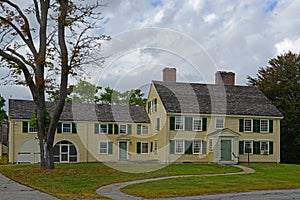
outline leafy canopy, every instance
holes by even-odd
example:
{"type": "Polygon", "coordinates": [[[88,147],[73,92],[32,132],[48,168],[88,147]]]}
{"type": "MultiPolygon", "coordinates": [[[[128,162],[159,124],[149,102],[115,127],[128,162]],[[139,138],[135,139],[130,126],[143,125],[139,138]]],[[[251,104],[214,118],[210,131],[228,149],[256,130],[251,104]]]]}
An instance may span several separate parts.
{"type": "Polygon", "coordinates": [[[300,162],[300,92],[300,54],[289,52],[270,60],[268,66],[264,68],[260,68],[256,78],[248,77],[249,83],[250,85],[257,86],[269,99],[279,110],[284,116],[284,118],[281,122],[281,144],[282,160],[286,162],[300,162]]]}

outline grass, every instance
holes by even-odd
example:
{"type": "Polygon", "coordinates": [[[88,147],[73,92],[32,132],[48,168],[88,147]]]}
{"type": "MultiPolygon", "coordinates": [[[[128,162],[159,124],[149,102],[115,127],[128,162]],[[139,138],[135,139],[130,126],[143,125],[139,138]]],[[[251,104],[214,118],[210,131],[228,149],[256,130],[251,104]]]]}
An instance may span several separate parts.
{"type": "Polygon", "coordinates": [[[240,192],[244,192],[258,190],[288,189],[296,188],[300,188],[300,165],[274,164],[253,164],[249,166],[255,169],[257,173],[244,175],[221,176],[213,177],[193,177],[185,178],[169,179],[138,184],[128,186],[122,189],[122,191],[128,194],[145,198],[165,198],[183,196],[188,196],[221,193],[240,192]]]}
{"type": "Polygon", "coordinates": [[[0,173],[20,183],[62,199],[89,199],[104,198],[98,195],[97,195],[95,191],[102,186],[113,183],[149,178],[156,177],[190,174],[202,174],[225,173],[241,171],[241,170],[230,166],[226,166],[197,164],[177,164],[156,166],[153,164],[131,165],[120,165],[114,164],[113,168],[122,168],[127,167],[136,171],[140,171],[143,169],[162,168],[160,170],[144,173],[128,173],[117,170],[100,163],[78,163],[76,164],[58,164],[54,170],[41,170],[38,165],[22,165],[0,166],[0,173]]]}

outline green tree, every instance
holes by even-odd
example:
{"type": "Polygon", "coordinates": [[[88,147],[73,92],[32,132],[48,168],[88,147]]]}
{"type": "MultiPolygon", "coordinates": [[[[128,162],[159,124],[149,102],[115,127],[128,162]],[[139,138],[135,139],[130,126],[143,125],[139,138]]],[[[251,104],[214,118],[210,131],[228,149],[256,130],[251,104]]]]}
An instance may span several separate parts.
{"type": "Polygon", "coordinates": [[[3,121],[7,119],[7,115],[4,109],[5,104],[5,100],[0,94],[0,125],[1,125],[3,121]]]}
{"type": "Polygon", "coordinates": [[[18,4],[11,0],[0,0],[0,59],[1,65],[7,67],[10,71],[8,77],[16,83],[28,86],[34,101],[36,105],[38,132],[41,156],[41,168],[46,169],[54,169],[53,150],[53,145],[57,124],[64,107],[68,89],[69,76],[75,76],[83,70],[83,65],[91,62],[89,54],[91,50],[99,47],[101,40],[110,38],[99,34],[99,31],[93,31],[101,18],[101,13],[98,13],[100,4],[97,0],[92,1],[58,0],[42,0],[22,1],[22,4],[18,4]],[[59,95],[54,112],[52,113],[49,128],[46,127],[46,121],[47,111],[45,103],[45,94],[47,90],[53,90],[55,86],[59,91],[59,95]]]}
{"type": "Polygon", "coordinates": [[[78,84],[76,84],[73,88],[73,92],[71,93],[71,97],[73,101],[73,102],[80,103],[97,103],[101,100],[100,99],[97,95],[97,94],[101,89],[101,87],[88,82],[83,80],[80,80],[78,84]]]}
{"type": "Polygon", "coordinates": [[[139,89],[134,89],[127,91],[122,92],[109,88],[111,87],[105,87],[103,93],[101,93],[100,98],[101,103],[106,104],[120,104],[134,106],[145,106],[146,104],[147,99],[146,98],[142,98],[144,97],[144,93],[139,89]]]}
{"type": "Polygon", "coordinates": [[[257,86],[269,99],[279,110],[284,116],[284,118],[281,122],[281,159],[283,162],[294,163],[300,163],[300,54],[289,52],[270,60],[269,65],[265,68],[260,68],[256,78],[248,77],[249,83],[250,85],[257,86]]]}

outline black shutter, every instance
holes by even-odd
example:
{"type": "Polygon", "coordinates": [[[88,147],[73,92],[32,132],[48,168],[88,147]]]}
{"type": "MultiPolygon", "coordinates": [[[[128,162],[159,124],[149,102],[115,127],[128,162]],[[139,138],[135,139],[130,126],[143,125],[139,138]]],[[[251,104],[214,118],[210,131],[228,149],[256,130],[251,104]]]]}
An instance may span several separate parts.
{"type": "Polygon", "coordinates": [[[153,142],[149,143],[151,144],[150,147],[150,151],[153,152],[153,142]]]}
{"type": "Polygon", "coordinates": [[[175,130],[175,117],[170,117],[170,130],[175,130]]]}
{"type": "Polygon", "coordinates": [[[244,154],[244,141],[239,141],[239,154],[244,154]]]}
{"type": "Polygon", "coordinates": [[[118,134],[119,132],[119,128],[118,124],[114,124],[114,134],[118,134]]]}
{"type": "Polygon", "coordinates": [[[23,121],[23,133],[28,133],[28,122],[27,121],[23,121]]]}
{"type": "Polygon", "coordinates": [[[253,144],[253,153],[256,154],[260,154],[260,142],[259,141],[257,142],[254,141],[253,144]]]}
{"type": "Polygon", "coordinates": [[[239,132],[244,132],[244,119],[239,119],[239,132]]]}
{"type": "Polygon", "coordinates": [[[137,125],[137,135],[141,135],[141,130],[142,126],[141,125],[137,125]]]}
{"type": "Polygon", "coordinates": [[[207,131],[207,118],[202,118],[202,131],[207,131]]]}
{"type": "Polygon", "coordinates": [[[175,140],[170,140],[170,154],[174,154],[175,152],[175,140]]]}
{"type": "Polygon", "coordinates": [[[253,132],[258,133],[260,132],[260,120],[253,120],[253,132]]]}
{"type": "Polygon", "coordinates": [[[58,123],[57,128],[57,133],[62,133],[62,123],[58,123]]]}
{"type": "Polygon", "coordinates": [[[193,149],[191,148],[193,148],[192,141],[187,141],[186,139],[185,144],[185,154],[192,154],[193,153],[193,149]]]}
{"type": "Polygon", "coordinates": [[[273,133],[273,120],[269,120],[269,133],[273,133]]]}
{"type": "Polygon", "coordinates": [[[141,152],[141,142],[138,142],[136,143],[137,147],[137,154],[140,154],[141,152]]]}
{"type": "Polygon", "coordinates": [[[72,133],[77,133],[76,124],[72,122],[72,133]]]}
{"type": "Polygon", "coordinates": [[[132,132],[132,125],[131,124],[127,124],[127,134],[131,134],[132,132]]]}
{"type": "Polygon", "coordinates": [[[114,126],[112,124],[108,124],[108,134],[112,134],[113,132],[112,128],[113,129],[112,127],[114,126]]]}
{"type": "Polygon", "coordinates": [[[150,115],[151,111],[151,102],[148,102],[148,112],[150,115]]]}
{"type": "Polygon", "coordinates": [[[185,117],[185,130],[188,131],[192,131],[193,129],[193,118],[191,117],[185,117]]]}
{"type": "Polygon", "coordinates": [[[99,134],[99,124],[95,123],[94,126],[94,132],[95,134],[99,134]]]}
{"type": "Polygon", "coordinates": [[[113,154],[113,142],[108,142],[108,154],[113,154]]]}
{"type": "Polygon", "coordinates": [[[273,141],[269,141],[269,154],[273,154],[273,141]]]}
{"type": "Polygon", "coordinates": [[[207,150],[207,142],[206,141],[202,141],[202,154],[206,154],[207,150]]]}

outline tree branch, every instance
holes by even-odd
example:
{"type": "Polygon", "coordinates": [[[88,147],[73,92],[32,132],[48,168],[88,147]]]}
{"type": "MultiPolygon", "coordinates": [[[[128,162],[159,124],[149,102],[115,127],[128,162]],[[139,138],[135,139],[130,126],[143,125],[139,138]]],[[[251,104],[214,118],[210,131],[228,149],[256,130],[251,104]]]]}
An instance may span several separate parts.
{"type": "Polygon", "coordinates": [[[28,61],[30,60],[26,60],[26,58],[13,49],[12,49],[8,47],[7,50],[11,52],[13,54],[20,58],[24,63],[32,67],[32,68],[35,72],[36,68],[35,65],[32,63],[28,61]]]}
{"type": "Polygon", "coordinates": [[[7,53],[0,49],[0,56],[15,63],[22,71],[25,77],[26,82],[30,89],[32,93],[34,99],[38,98],[37,97],[36,95],[37,93],[37,89],[34,82],[32,78],[32,76],[29,71],[25,64],[19,59],[18,58],[11,55],[7,53]]]}
{"type": "Polygon", "coordinates": [[[40,12],[40,11],[37,0],[33,0],[35,8],[35,10],[36,18],[39,24],[41,23],[40,12]]]}
{"type": "MultiPolygon", "coordinates": [[[[35,48],[32,37],[30,30],[30,26],[29,22],[27,18],[19,7],[19,6],[15,4],[8,0],[2,0],[2,2],[4,2],[8,4],[17,10],[19,14],[23,19],[26,26],[25,25],[24,31],[26,32],[28,39],[25,38],[21,31],[15,26],[14,30],[15,29],[16,31],[16,27],[18,30],[17,32],[20,36],[20,33],[23,37],[24,42],[26,43],[32,52],[35,57],[37,54],[37,50],[35,48]]],[[[10,25],[12,24],[11,22],[10,25]]]]}

